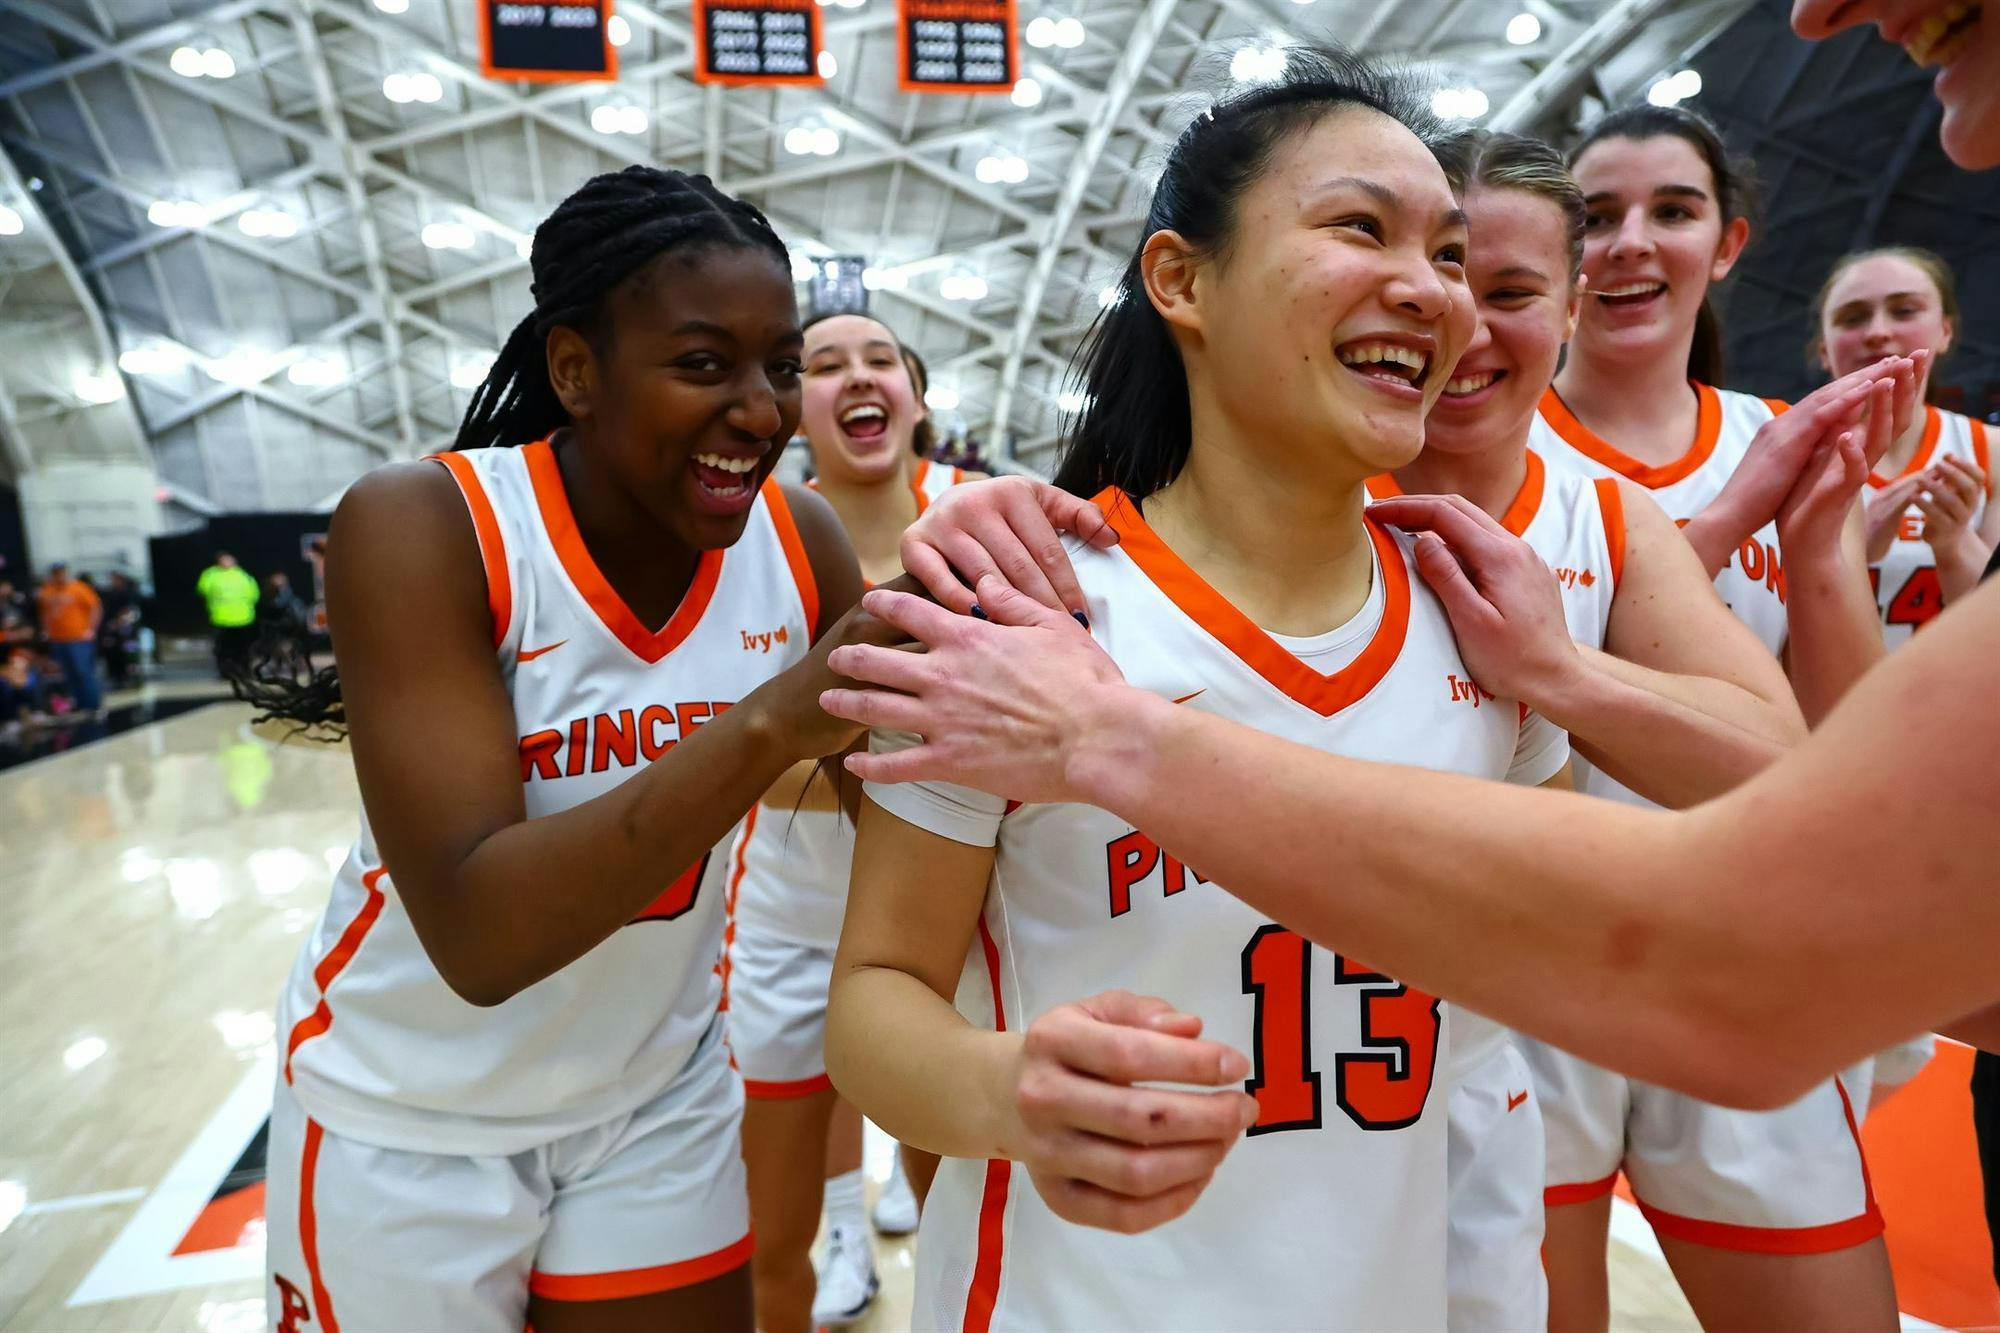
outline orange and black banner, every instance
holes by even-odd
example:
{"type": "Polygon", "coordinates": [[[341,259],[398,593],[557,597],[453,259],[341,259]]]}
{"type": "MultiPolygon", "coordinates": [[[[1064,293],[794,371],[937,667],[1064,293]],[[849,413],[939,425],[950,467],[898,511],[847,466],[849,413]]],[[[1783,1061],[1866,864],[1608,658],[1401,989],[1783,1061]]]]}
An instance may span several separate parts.
{"type": "Polygon", "coordinates": [[[1009,93],[1020,76],[1016,0],[898,0],[899,86],[904,91],[938,93],[1009,93]]]}
{"type": "Polygon", "coordinates": [[[817,64],[822,40],[820,8],[813,0],[695,0],[693,11],[695,68],[694,79],[699,82],[741,85],[822,84],[817,64]]]}
{"type": "Polygon", "coordinates": [[[616,52],[609,39],[610,0],[475,0],[479,19],[482,71],[488,78],[545,82],[616,80],[616,52]]]}

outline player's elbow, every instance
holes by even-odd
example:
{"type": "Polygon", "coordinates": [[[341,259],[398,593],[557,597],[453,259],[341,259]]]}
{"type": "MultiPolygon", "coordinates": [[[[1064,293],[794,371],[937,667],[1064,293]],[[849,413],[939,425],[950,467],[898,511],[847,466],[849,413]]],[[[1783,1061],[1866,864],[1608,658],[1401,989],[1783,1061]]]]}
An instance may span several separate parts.
{"type": "Polygon", "coordinates": [[[1685,1029],[1669,1042],[1662,1056],[1662,1068],[1647,1078],[1704,1102],[1746,1110],[1773,1110],[1797,1100],[1826,1076],[1802,1044],[1782,1034],[1777,1024],[1757,1021],[1731,1006],[1698,1007],[1686,1015],[1685,1029]]]}

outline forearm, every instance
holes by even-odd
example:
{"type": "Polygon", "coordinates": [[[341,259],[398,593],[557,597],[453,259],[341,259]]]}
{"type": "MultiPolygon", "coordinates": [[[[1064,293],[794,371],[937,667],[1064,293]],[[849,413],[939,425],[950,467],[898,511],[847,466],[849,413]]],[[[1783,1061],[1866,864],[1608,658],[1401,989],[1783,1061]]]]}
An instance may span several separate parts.
{"type": "Polygon", "coordinates": [[[1021,1035],[974,1029],[951,1005],[917,977],[891,967],[837,964],[828,1002],[826,1045],[827,1070],[842,1094],[885,1131],[904,1144],[940,1155],[972,1159],[1006,1157],[1018,1138],[1011,1094],[1021,1046],[1021,1035]]]}
{"type": "Polygon", "coordinates": [[[1853,684],[1886,655],[1877,609],[1867,578],[1836,550],[1794,561],[1788,559],[1786,571],[1788,629],[1787,668],[1801,709],[1809,726],[1818,727],[1853,684]]]}
{"type": "Polygon", "coordinates": [[[1722,679],[1657,671],[1580,645],[1585,672],[1561,691],[1530,705],[1570,733],[1574,746],[1596,766],[1643,796],[1674,809],[1688,806],[1730,789],[1763,768],[1806,733],[1792,700],[1766,701],[1741,686],[1722,679]]]}
{"type": "Polygon", "coordinates": [[[1979,583],[1993,550],[1975,531],[1968,530],[1944,550],[1934,550],[1941,594],[1945,604],[1950,605],[1966,596],[1979,583]]]}
{"type": "Polygon", "coordinates": [[[841,809],[840,791],[835,780],[837,769],[830,760],[823,768],[821,760],[803,760],[791,766],[761,798],[763,803],[771,808],[788,812],[793,810],[831,812],[841,809]]]}
{"type": "Polygon", "coordinates": [[[1724,498],[1720,499],[1682,525],[1681,531],[1700,559],[1711,580],[1717,576],[1736,552],[1762,525],[1741,516],[1724,498]]]}
{"type": "MultiPolygon", "coordinates": [[[[473,1003],[495,1004],[563,968],[639,916],[686,873],[696,871],[721,839],[794,760],[794,751],[754,695],[698,729],[616,788],[568,810],[511,824],[483,839],[457,866],[445,891],[452,905],[439,915],[448,925],[424,941],[450,984],[473,1003]]],[[[698,885],[691,879],[684,888],[690,896],[698,885]]]]}

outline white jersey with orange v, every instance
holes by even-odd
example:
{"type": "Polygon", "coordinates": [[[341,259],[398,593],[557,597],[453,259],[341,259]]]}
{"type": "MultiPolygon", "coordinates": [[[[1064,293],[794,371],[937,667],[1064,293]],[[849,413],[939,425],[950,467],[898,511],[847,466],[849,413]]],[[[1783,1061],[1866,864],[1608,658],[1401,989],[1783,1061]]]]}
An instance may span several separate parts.
{"type": "MultiPolygon", "coordinates": [[[[1913,500],[1906,508],[1884,558],[1870,566],[1870,575],[1883,625],[1886,645],[1892,650],[1899,647],[1943,609],[1944,597],[1938,578],[1935,553],[1925,539],[1926,517],[1913,500]]],[[[1952,456],[1983,471],[1987,479],[1969,522],[1975,530],[1981,523],[1994,489],[1986,423],[1928,406],[1924,432],[1915,453],[1902,474],[1892,478],[1871,473],[1867,483],[1876,492],[1904,476],[1913,475],[1952,456]]]]}
{"type": "MultiPolygon", "coordinates": [[[[997,858],[956,1004],[975,1026],[1017,1029],[1051,1007],[1114,987],[1159,996],[1204,1020],[1204,1035],[1250,1053],[1261,1117],[1187,1216],[1142,1235],[1126,1236],[1069,1225],[1046,1209],[1023,1168],[1006,1162],[945,1161],[927,1200],[918,1247],[916,1326],[925,1330],[1435,1328],[1444,1324],[1446,1110],[1433,1088],[1446,1038],[1444,1005],[1353,960],[1316,947],[1247,906],[1111,814],[1081,804],[1016,807],[943,783],[869,788],[871,798],[895,816],[962,843],[995,846],[997,858]]],[[[1111,552],[1069,543],[1094,635],[1135,686],[1327,752],[1536,783],[1559,771],[1568,751],[1563,733],[1471,682],[1440,606],[1413,575],[1408,541],[1370,525],[1376,572],[1366,606],[1344,626],[1308,639],[1266,634],[1173,555],[1129,500],[1110,490],[1096,498],[1122,539],[1111,552]]]]}
{"type": "MultiPolygon", "coordinates": [[[[1719,1107],[1606,1070],[1551,1046],[1522,1037],[1520,1047],[1535,1071],[1548,1148],[1546,1201],[1552,1206],[1594,1201],[1609,1194],[1622,1168],[1654,1230],[1680,1240],[1754,1253],[1810,1253],[1849,1248],[1878,1236],[1883,1225],[1868,1179],[1850,1100],[1840,1080],[1829,1080],[1788,1107],[1763,1113],[1719,1107]]],[[[1552,388],[1544,397],[1530,440],[1555,463],[1597,477],[1621,476],[1648,488],[1670,518],[1685,522],[1712,501],[1747,453],[1757,431],[1786,404],[1695,384],[1699,405],[1696,438],[1683,458],[1657,468],[1640,463],[1579,423],[1552,388]]],[[[1740,547],[1714,582],[1723,599],[1776,656],[1787,642],[1786,587],[1775,527],[1769,524],[1740,547]]],[[[1581,790],[1638,805],[1652,805],[1578,756],[1574,765],[1581,790]]]]}
{"type": "MultiPolygon", "coordinates": [[[[1507,1333],[1547,1326],[1547,1286],[1540,1255],[1544,1234],[1545,1132],[1531,1070],[1505,1028],[1460,1006],[1451,1007],[1451,1068],[1447,1272],[1449,1333],[1507,1333]]],[[[1601,648],[1624,558],[1624,510],[1615,479],[1589,479],[1575,473],[1551,472],[1531,449],[1522,486],[1498,522],[1528,542],[1551,568],[1559,585],[1571,638],[1601,648]]],[[[1375,499],[1402,494],[1393,477],[1383,475],[1368,483],[1375,499]]]]}
{"type": "MultiPolygon", "coordinates": [[[[272,1141],[271,1266],[282,1295],[286,1281],[356,1326],[519,1327],[528,1289],[563,1299],[642,1294],[704,1279],[748,1261],[747,1206],[737,1142],[742,1096],[720,1038],[714,968],[722,926],[721,849],[691,866],[660,866],[658,896],[632,923],[556,973],[492,1008],[471,1005],[447,986],[418,939],[365,819],[279,1005],[283,1050],[272,1141]]],[[[571,808],[617,786],[807,653],[818,614],[815,581],[780,487],[767,484],[737,545],[701,555],[683,604],[658,632],[641,624],[598,570],[579,536],[552,447],[547,443],[439,456],[464,494],[484,562],[497,668],[513,703],[526,817],[533,819],[571,808]]]]}

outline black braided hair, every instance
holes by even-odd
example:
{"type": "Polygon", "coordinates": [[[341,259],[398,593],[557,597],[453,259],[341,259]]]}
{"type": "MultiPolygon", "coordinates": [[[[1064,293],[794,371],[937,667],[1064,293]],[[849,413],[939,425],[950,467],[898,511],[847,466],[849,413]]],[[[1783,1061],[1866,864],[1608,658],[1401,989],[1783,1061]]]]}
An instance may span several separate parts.
{"type": "MultiPolygon", "coordinates": [[[[705,176],[637,165],[594,177],[563,201],[536,229],[530,259],[535,307],[513,330],[471,402],[452,446],[454,450],[513,446],[540,439],[571,421],[550,381],[546,355],[547,334],[559,325],[582,333],[600,353],[609,345],[608,298],[627,280],[660,255],[704,245],[762,248],[782,267],[789,267],[789,253],[759,209],[720,190],[705,176]]],[[[336,739],[346,734],[338,677],[333,667],[314,668],[269,636],[251,652],[247,666],[231,672],[233,693],[259,710],[256,721],[289,723],[316,739],[336,739]]]]}
{"type": "Polygon", "coordinates": [[[663,253],[705,243],[763,248],[788,268],[789,253],[759,209],[720,190],[705,176],[636,165],[592,178],[568,198],[535,230],[531,254],[535,309],[516,326],[472,400],[452,447],[456,450],[511,446],[540,439],[569,420],[549,380],[545,346],[549,332],[559,325],[574,328],[602,349],[610,329],[604,310],[606,298],[630,275],[663,253]]]}

